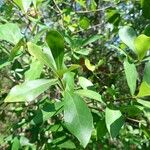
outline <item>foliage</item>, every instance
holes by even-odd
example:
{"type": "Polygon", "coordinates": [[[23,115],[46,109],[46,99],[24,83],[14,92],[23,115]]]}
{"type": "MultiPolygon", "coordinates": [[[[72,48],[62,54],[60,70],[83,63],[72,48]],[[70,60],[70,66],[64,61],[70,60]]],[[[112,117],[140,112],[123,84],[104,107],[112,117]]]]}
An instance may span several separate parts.
{"type": "Polygon", "coordinates": [[[150,103],[149,99],[150,95],[150,57],[149,53],[150,45],[150,27],[149,23],[150,15],[150,2],[146,0],[75,0],[0,0],[0,54],[1,58],[0,63],[0,130],[0,149],[16,150],[23,149],[27,150],[76,149],[89,149],[93,150],[106,149],[150,149],[150,103]]]}

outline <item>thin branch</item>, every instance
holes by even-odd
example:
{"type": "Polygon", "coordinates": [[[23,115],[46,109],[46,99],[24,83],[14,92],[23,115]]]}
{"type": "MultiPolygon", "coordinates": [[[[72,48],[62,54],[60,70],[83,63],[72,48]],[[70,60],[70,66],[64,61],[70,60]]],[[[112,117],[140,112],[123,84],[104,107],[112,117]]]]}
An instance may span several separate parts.
{"type": "Polygon", "coordinates": [[[62,12],[58,5],[57,4],[55,0],[53,0],[54,3],[60,14],[62,14],[62,12]]]}
{"type": "Polygon", "coordinates": [[[82,11],[74,11],[79,14],[87,13],[91,13],[95,12],[104,11],[106,9],[110,8],[110,6],[107,7],[94,10],[90,10],[82,11]]]}
{"type": "MultiPolygon", "coordinates": [[[[87,29],[86,30],[88,30],[101,26],[103,24],[98,24],[94,25],[90,27],[87,29]]],[[[79,30],[73,33],[74,34],[85,31],[85,30],[82,29],[80,30],[79,30]]]]}

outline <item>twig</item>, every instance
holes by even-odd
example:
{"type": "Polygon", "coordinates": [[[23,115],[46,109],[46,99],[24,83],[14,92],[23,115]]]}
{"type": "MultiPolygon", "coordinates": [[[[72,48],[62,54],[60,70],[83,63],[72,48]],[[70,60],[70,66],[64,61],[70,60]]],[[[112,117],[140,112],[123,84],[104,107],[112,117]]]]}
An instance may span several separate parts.
{"type": "Polygon", "coordinates": [[[126,119],[137,123],[141,123],[145,125],[147,124],[142,121],[131,118],[127,117],[126,119]]]}
{"type": "Polygon", "coordinates": [[[53,0],[54,3],[60,14],[62,14],[62,12],[58,5],[57,4],[55,0],[53,0]]]}
{"type": "Polygon", "coordinates": [[[90,10],[82,11],[74,11],[79,14],[86,13],[90,13],[95,12],[104,11],[106,9],[110,8],[110,6],[107,7],[94,10],[90,10]]]}
{"type": "MultiPolygon", "coordinates": [[[[103,24],[98,24],[94,25],[90,27],[87,29],[85,30],[89,30],[100,26],[103,24]]],[[[80,30],[79,30],[75,32],[72,33],[74,34],[78,33],[84,31],[86,31],[82,29],[80,30]]]]}

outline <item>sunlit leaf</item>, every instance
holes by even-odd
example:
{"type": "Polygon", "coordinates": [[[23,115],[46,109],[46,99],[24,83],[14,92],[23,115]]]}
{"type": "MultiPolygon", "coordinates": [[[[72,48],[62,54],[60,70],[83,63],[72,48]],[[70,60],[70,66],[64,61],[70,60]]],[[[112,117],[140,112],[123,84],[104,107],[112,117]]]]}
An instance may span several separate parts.
{"type": "Polygon", "coordinates": [[[136,38],[136,33],[133,28],[128,26],[126,26],[122,27],[119,31],[119,36],[123,43],[125,43],[131,50],[135,51],[135,47],[134,42],[136,38]]]}
{"type": "Polygon", "coordinates": [[[135,64],[133,64],[129,63],[127,59],[124,61],[124,66],[127,82],[130,89],[131,94],[134,95],[136,89],[137,77],[138,79],[138,74],[136,70],[135,64]]]}
{"type": "Polygon", "coordinates": [[[9,42],[13,44],[17,44],[19,41],[23,36],[21,33],[21,32],[17,24],[11,23],[7,23],[5,24],[0,24],[0,40],[4,40],[9,42]]]}
{"type": "Polygon", "coordinates": [[[135,41],[136,52],[138,55],[139,59],[141,59],[145,56],[147,52],[150,48],[150,37],[147,36],[143,34],[142,34],[136,38],[135,41]]]}
{"type": "Polygon", "coordinates": [[[45,91],[52,85],[56,84],[57,82],[57,80],[55,79],[50,79],[52,80],[46,79],[39,79],[37,80],[27,81],[19,85],[14,86],[10,91],[10,92],[7,97],[6,97],[4,101],[7,102],[24,102],[26,101],[30,102],[32,101],[45,91]]]}
{"type": "Polygon", "coordinates": [[[66,126],[71,133],[78,138],[78,139],[83,146],[84,148],[87,145],[90,139],[93,128],[93,121],[92,116],[89,109],[88,108],[86,104],[82,98],[76,94],[71,93],[67,92],[65,92],[64,97],[64,118],[66,126]]]}
{"type": "Polygon", "coordinates": [[[105,118],[106,126],[111,136],[112,137],[116,137],[119,133],[120,130],[124,123],[124,120],[122,115],[120,111],[118,110],[113,110],[107,107],[105,111],[105,118]]]}

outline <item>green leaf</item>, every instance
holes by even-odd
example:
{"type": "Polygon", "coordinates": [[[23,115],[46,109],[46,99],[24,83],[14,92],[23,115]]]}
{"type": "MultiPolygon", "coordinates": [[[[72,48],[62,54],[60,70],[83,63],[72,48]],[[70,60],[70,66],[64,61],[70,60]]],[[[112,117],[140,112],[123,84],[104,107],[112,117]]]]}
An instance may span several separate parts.
{"type": "Polygon", "coordinates": [[[100,141],[101,139],[101,138],[105,136],[107,132],[107,127],[106,126],[105,119],[98,121],[96,125],[97,137],[100,141]]]}
{"type": "Polygon", "coordinates": [[[17,24],[11,23],[7,23],[5,24],[0,24],[0,40],[4,40],[9,42],[13,44],[17,44],[22,37],[23,37],[17,24]]]}
{"type": "Polygon", "coordinates": [[[126,26],[122,27],[119,31],[119,36],[123,43],[125,43],[129,48],[135,52],[135,47],[134,42],[136,38],[136,33],[133,28],[128,26],[126,26]]]}
{"type": "Polygon", "coordinates": [[[90,9],[93,11],[95,11],[97,7],[97,5],[95,1],[96,0],[91,0],[90,5],[90,9]]]}
{"type": "Polygon", "coordinates": [[[51,104],[53,103],[46,102],[43,107],[42,109],[37,110],[35,117],[31,120],[31,124],[36,125],[44,122],[51,118],[53,116],[57,114],[62,110],[61,108],[63,107],[63,103],[62,102],[58,102],[51,104]]]}
{"type": "Polygon", "coordinates": [[[13,142],[11,150],[19,150],[20,148],[20,143],[18,138],[16,136],[13,140],[13,142]]]}
{"type": "Polygon", "coordinates": [[[139,59],[141,59],[145,56],[147,52],[150,48],[150,37],[147,36],[143,34],[142,34],[136,38],[134,44],[135,42],[136,52],[138,55],[139,59]]]}
{"type": "Polygon", "coordinates": [[[79,22],[80,27],[83,29],[87,29],[90,25],[90,21],[87,17],[83,17],[79,22]]]}
{"type": "Polygon", "coordinates": [[[145,18],[150,19],[150,8],[149,10],[150,6],[150,1],[148,0],[141,0],[141,3],[143,15],[145,18]]]}
{"type": "Polygon", "coordinates": [[[148,83],[150,86],[150,61],[147,63],[146,63],[144,71],[144,75],[143,80],[144,81],[148,83]]]}
{"type": "Polygon", "coordinates": [[[138,97],[150,96],[150,85],[149,85],[144,81],[143,81],[140,87],[139,92],[137,96],[138,97]]]}
{"type": "Polygon", "coordinates": [[[63,79],[65,83],[65,90],[72,91],[74,91],[74,77],[75,73],[71,72],[66,72],[63,77],[63,79]]]}
{"type": "Polygon", "coordinates": [[[88,56],[91,50],[87,48],[86,49],[84,48],[83,50],[83,48],[79,50],[75,50],[74,52],[81,55],[85,55],[86,56],[87,54],[88,56]]]}
{"type": "Polygon", "coordinates": [[[101,100],[101,95],[100,94],[96,92],[91,90],[84,89],[82,90],[76,90],[75,93],[81,96],[85,97],[96,100],[103,103],[102,98],[101,100]]]}
{"type": "Polygon", "coordinates": [[[89,80],[83,77],[79,77],[79,83],[80,85],[83,89],[87,89],[87,87],[92,86],[93,86],[93,83],[89,80]]]}
{"type": "Polygon", "coordinates": [[[130,89],[131,94],[134,95],[136,88],[136,84],[138,76],[138,74],[136,70],[135,64],[130,64],[127,59],[124,61],[124,66],[127,82],[130,89]]]}
{"type": "Polygon", "coordinates": [[[64,52],[64,39],[60,33],[58,31],[54,30],[50,30],[47,34],[46,37],[46,41],[48,45],[51,50],[53,56],[56,63],[57,67],[58,70],[62,69],[63,64],[64,52]]]}
{"type": "Polygon", "coordinates": [[[89,60],[90,59],[85,59],[85,65],[87,68],[89,70],[93,72],[95,69],[95,65],[92,65],[89,60]]]}
{"type": "Polygon", "coordinates": [[[84,101],[81,97],[76,94],[67,92],[65,92],[64,95],[64,118],[66,125],[66,126],[71,133],[78,138],[83,147],[86,147],[90,139],[93,128],[93,121],[91,113],[89,109],[84,101]]]}
{"type": "Polygon", "coordinates": [[[19,6],[21,10],[26,13],[30,7],[31,4],[33,0],[13,0],[18,6],[18,8],[19,6]]]}
{"type": "Polygon", "coordinates": [[[109,132],[112,138],[116,137],[119,133],[120,130],[124,123],[124,120],[122,115],[120,111],[118,110],[114,110],[110,109],[107,107],[105,111],[105,120],[107,129],[109,132]]]}
{"type": "Polygon", "coordinates": [[[76,149],[76,147],[74,143],[70,140],[66,140],[63,142],[58,142],[61,143],[57,145],[59,148],[64,149],[76,149]]]}
{"type": "Polygon", "coordinates": [[[10,92],[6,98],[5,98],[4,102],[23,102],[27,101],[30,102],[32,101],[45,91],[52,85],[56,84],[57,82],[57,80],[55,79],[50,79],[52,80],[46,79],[39,79],[37,80],[27,81],[19,85],[14,86],[10,91],[10,92]]]}
{"type": "Polygon", "coordinates": [[[140,100],[142,99],[137,99],[137,102],[144,106],[145,107],[150,108],[150,101],[140,100]]]}
{"type": "Polygon", "coordinates": [[[102,38],[102,35],[94,35],[88,38],[82,42],[82,46],[86,46],[102,38]]]}
{"type": "Polygon", "coordinates": [[[14,47],[11,51],[10,53],[9,60],[10,61],[12,61],[18,53],[21,48],[22,47],[24,43],[23,38],[19,40],[19,41],[14,47]]]}
{"type": "Polygon", "coordinates": [[[51,52],[46,50],[48,49],[45,49],[45,51],[42,51],[41,47],[36,45],[36,44],[29,42],[27,44],[29,53],[42,63],[43,63],[49,67],[55,72],[56,72],[56,67],[52,57],[50,53],[51,52]]]}
{"type": "Polygon", "coordinates": [[[44,1],[42,0],[32,0],[34,5],[34,7],[36,7],[42,3],[44,1]]]}
{"type": "Polygon", "coordinates": [[[118,26],[121,19],[120,15],[117,9],[115,8],[110,8],[106,10],[106,18],[108,22],[113,24],[114,26],[118,26]]]}
{"type": "Polygon", "coordinates": [[[30,69],[25,72],[25,78],[26,82],[28,80],[34,80],[40,78],[41,73],[43,69],[44,64],[37,60],[33,59],[31,65],[30,64],[30,69]]]}

